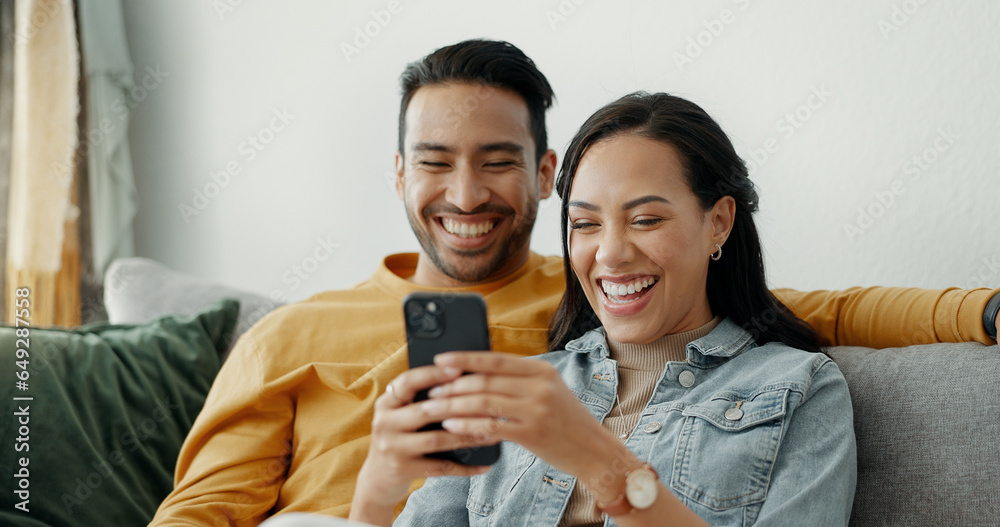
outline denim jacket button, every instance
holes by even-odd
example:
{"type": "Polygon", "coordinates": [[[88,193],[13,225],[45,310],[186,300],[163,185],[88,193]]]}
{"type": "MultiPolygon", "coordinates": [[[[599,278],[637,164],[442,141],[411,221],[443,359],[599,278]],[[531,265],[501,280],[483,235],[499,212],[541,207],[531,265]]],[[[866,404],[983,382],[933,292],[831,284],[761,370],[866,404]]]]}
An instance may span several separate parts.
{"type": "Polygon", "coordinates": [[[645,432],[650,434],[658,432],[661,428],[661,423],[657,422],[651,422],[644,427],[645,432]]]}
{"type": "Polygon", "coordinates": [[[684,370],[679,374],[678,381],[683,387],[688,388],[692,387],[695,383],[695,375],[689,370],[684,370]]]}
{"type": "Polygon", "coordinates": [[[725,411],[724,416],[727,420],[734,421],[738,421],[743,417],[744,413],[740,408],[731,408],[725,411]]]}

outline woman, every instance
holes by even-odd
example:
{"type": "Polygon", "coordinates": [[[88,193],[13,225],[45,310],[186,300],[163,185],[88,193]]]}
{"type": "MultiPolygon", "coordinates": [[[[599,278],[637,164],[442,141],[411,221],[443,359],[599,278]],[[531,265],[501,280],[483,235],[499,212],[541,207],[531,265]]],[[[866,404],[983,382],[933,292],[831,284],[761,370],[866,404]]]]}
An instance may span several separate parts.
{"type": "Polygon", "coordinates": [[[393,506],[404,497],[413,479],[430,475],[472,476],[430,479],[410,497],[397,525],[602,525],[606,515],[617,525],[846,525],[856,481],[855,444],[848,387],[835,364],[819,351],[816,335],[770,294],[765,284],[760,242],[752,217],[758,200],[745,168],[722,129],[697,105],[671,95],[636,93],[609,104],[587,120],[570,144],[557,184],[561,198],[567,290],[551,327],[553,351],[530,361],[496,353],[454,353],[439,355],[434,366],[404,372],[376,402],[372,448],[360,475],[350,517],[376,524],[391,523],[393,506]],[[422,457],[422,453],[491,444],[503,441],[501,460],[491,467],[465,467],[422,457]],[[428,402],[407,404],[418,390],[436,385],[428,402]],[[417,427],[443,419],[446,431],[414,433],[417,427]]]}

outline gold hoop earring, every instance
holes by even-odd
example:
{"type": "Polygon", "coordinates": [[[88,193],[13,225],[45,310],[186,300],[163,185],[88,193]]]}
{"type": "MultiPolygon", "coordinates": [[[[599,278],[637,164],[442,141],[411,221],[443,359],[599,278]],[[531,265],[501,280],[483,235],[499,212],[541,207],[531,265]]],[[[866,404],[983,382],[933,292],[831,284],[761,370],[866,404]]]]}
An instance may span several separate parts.
{"type": "Polygon", "coordinates": [[[717,251],[711,254],[710,256],[711,260],[716,261],[720,260],[722,256],[722,248],[719,244],[715,244],[717,251]]]}

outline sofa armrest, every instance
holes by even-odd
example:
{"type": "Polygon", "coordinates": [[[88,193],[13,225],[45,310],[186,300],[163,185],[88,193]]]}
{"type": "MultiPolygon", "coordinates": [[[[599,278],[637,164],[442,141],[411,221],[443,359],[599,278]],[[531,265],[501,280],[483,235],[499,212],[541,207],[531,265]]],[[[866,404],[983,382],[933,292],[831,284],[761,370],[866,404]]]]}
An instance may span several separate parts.
{"type": "Polygon", "coordinates": [[[1000,497],[996,491],[1000,475],[1000,458],[995,451],[1000,435],[1000,349],[975,343],[925,345],[880,350],[856,347],[833,347],[827,351],[841,369],[848,383],[852,398],[858,449],[858,482],[851,522],[851,526],[956,525],[995,525],[1000,515],[1000,497]]]}

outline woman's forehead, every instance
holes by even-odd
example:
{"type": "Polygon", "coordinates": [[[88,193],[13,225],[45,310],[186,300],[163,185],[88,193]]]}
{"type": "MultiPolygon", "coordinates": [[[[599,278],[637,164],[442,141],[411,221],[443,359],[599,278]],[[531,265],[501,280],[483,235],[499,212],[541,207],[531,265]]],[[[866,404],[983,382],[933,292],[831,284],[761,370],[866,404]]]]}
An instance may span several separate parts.
{"type": "Polygon", "coordinates": [[[624,135],[605,139],[591,145],[583,155],[577,168],[570,193],[571,200],[585,195],[589,199],[632,199],[636,193],[649,193],[654,191],[674,193],[685,190],[689,191],[684,173],[684,164],[680,154],[668,143],[636,135],[624,135]]]}

